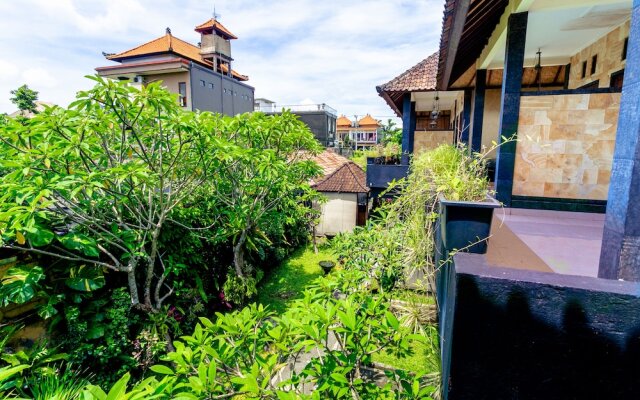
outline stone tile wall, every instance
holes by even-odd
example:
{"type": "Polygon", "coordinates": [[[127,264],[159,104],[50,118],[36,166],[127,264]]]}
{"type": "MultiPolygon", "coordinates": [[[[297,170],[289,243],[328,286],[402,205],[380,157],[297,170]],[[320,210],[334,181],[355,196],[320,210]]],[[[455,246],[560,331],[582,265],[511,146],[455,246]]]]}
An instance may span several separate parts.
{"type": "Polygon", "coordinates": [[[418,154],[424,151],[428,150],[433,149],[444,143],[451,144],[453,143],[453,130],[435,130],[437,131],[416,130],[414,138],[414,154],[418,154]]]}
{"type": "Polygon", "coordinates": [[[598,80],[598,87],[603,88],[609,87],[611,74],[619,71],[625,68],[626,60],[622,59],[623,48],[625,39],[629,36],[630,21],[627,21],[600,39],[571,57],[570,62],[570,76],[568,88],[574,89],[598,80]],[[595,73],[591,75],[592,61],[592,57],[597,54],[597,60],[595,73]],[[586,77],[582,78],[582,68],[583,62],[587,62],[586,77]]]}
{"type": "Polygon", "coordinates": [[[513,188],[513,195],[573,199],[606,200],[607,196],[612,163],[621,93],[600,93],[598,94],[530,96],[522,96],[521,103],[513,188]]]}

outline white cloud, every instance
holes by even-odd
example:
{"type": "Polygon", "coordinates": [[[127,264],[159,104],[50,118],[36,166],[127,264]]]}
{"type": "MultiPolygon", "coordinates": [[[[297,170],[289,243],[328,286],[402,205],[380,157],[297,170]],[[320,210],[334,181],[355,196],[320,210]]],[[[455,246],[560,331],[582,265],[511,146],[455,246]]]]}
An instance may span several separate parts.
{"type": "Polygon", "coordinates": [[[45,88],[46,89],[56,87],[59,81],[51,75],[46,69],[42,68],[28,68],[22,72],[21,76],[24,82],[31,87],[45,88]]]}
{"type": "MultiPolygon", "coordinates": [[[[266,97],[280,104],[299,104],[304,100],[325,103],[347,115],[370,113],[379,117],[391,116],[393,112],[376,93],[375,86],[385,83],[436,50],[439,38],[443,0],[351,0],[347,1],[283,0],[276,2],[260,2],[253,0],[217,0],[216,7],[222,22],[240,38],[232,43],[234,68],[250,77],[249,83],[256,88],[256,97],[266,97]]],[[[26,0],[19,5],[14,2],[0,2],[0,55],[0,113],[13,111],[8,92],[26,81],[40,92],[40,99],[65,105],[73,99],[75,91],[85,88],[88,84],[82,77],[98,66],[108,64],[101,55],[101,51],[121,51],[152,39],[163,34],[168,25],[175,36],[195,43],[200,39],[192,28],[211,17],[213,3],[196,0],[26,0]]]]}
{"type": "Polygon", "coordinates": [[[0,59],[0,81],[13,81],[18,74],[19,74],[19,70],[17,66],[13,63],[0,59]]]}

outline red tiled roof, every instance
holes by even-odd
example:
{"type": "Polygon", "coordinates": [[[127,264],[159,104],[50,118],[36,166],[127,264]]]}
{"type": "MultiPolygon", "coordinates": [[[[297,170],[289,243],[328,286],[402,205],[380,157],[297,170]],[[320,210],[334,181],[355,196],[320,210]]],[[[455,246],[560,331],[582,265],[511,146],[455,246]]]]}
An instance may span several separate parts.
{"type": "Polygon", "coordinates": [[[237,37],[232,33],[224,26],[217,20],[212,18],[200,25],[196,26],[195,31],[200,32],[205,31],[211,29],[216,30],[220,34],[228,39],[237,39],[237,37]]]}
{"type": "MultiPolygon", "coordinates": [[[[119,61],[129,58],[155,54],[171,52],[190,60],[209,67],[213,67],[211,63],[202,59],[199,48],[198,47],[176,37],[167,32],[165,35],[126,51],[116,54],[106,56],[108,60],[119,61]]],[[[239,80],[244,81],[248,80],[248,77],[232,70],[232,75],[239,80]]],[[[227,66],[223,64],[221,68],[223,72],[228,72],[227,66]]]]}
{"type": "Polygon", "coordinates": [[[439,53],[436,52],[383,85],[379,86],[379,91],[394,92],[432,91],[436,90],[436,81],[438,70],[438,65],[439,53]]]}
{"type": "Polygon", "coordinates": [[[369,191],[366,185],[366,176],[363,170],[352,161],[330,150],[327,150],[315,156],[311,157],[323,170],[323,176],[310,182],[311,186],[318,191],[323,192],[364,193],[369,191]]]}
{"type": "Polygon", "coordinates": [[[376,87],[377,92],[383,98],[399,117],[402,117],[402,98],[405,93],[424,91],[435,91],[437,81],[439,53],[436,52],[390,81],[382,85],[376,87]]]}

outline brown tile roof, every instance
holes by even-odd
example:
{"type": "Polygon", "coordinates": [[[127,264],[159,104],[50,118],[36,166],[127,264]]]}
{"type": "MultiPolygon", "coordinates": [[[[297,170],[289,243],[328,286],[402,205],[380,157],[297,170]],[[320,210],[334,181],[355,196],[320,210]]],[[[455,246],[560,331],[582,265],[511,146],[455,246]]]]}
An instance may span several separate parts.
{"type": "MultiPolygon", "coordinates": [[[[202,59],[199,48],[189,43],[174,36],[170,32],[162,36],[131,49],[120,53],[106,56],[108,60],[119,61],[129,58],[155,54],[171,52],[188,59],[208,67],[212,67],[211,63],[202,59]]],[[[237,79],[243,81],[248,80],[248,77],[232,70],[232,75],[237,79]]],[[[228,72],[227,65],[221,65],[222,72],[228,72]]]]}
{"type": "Polygon", "coordinates": [[[224,26],[217,20],[213,18],[195,27],[195,31],[200,32],[205,31],[211,29],[216,30],[220,34],[228,39],[237,39],[237,37],[232,33],[224,26]]]}
{"type": "Polygon", "coordinates": [[[432,91],[436,90],[436,86],[438,70],[438,65],[439,53],[436,52],[390,81],[382,85],[375,87],[379,94],[395,112],[400,118],[402,115],[402,96],[406,93],[421,91],[432,91]]]}
{"type": "Polygon", "coordinates": [[[342,115],[337,119],[336,124],[337,127],[351,127],[352,123],[352,121],[348,118],[346,116],[342,115]]]}
{"type": "Polygon", "coordinates": [[[438,52],[436,52],[383,85],[379,86],[380,90],[387,92],[402,92],[425,91],[431,91],[436,90],[436,81],[438,69],[438,52]]]}
{"type": "Polygon", "coordinates": [[[368,114],[366,116],[362,118],[358,121],[358,125],[361,127],[380,127],[379,122],[368,114]]]}
{"type": "Polygon", "coordinates": [[[320,192],[364,193],[369,191],[366,185],[366,176],[364,171],[352,161],[328,149],[323,152],[310,158],[323,169],[323,175],[309,183],[313,188],[320,192]]]}

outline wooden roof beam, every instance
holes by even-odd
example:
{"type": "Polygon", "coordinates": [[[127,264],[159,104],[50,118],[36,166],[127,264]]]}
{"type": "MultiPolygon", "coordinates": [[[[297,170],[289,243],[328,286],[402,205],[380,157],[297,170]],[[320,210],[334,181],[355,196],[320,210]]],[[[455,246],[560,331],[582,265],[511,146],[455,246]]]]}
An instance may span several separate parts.
{"type": "Polygon", "coordinates": [[[482,52],[476,64],[478,69],[487,69],[489,65],[493,60],[499,51],[503,50],[506,44],[507,23],[509,15],[513,13],[528,11],[535,0],[510,0],[498,24],[494,30],[491,37],[482,52]]]}
{"type": "Polygon", "coordinates": [[[453,26],[450,28],[448,45],[446,51],[446,62],[444,66],[442,79],[438,86],[440,90],[446,90],[450,83],[450,79],[458,48],[459,43],[461,38],[470,4],[470,0],[461,0],[456,2],[455,13],[453,17],[453,26]]]}

